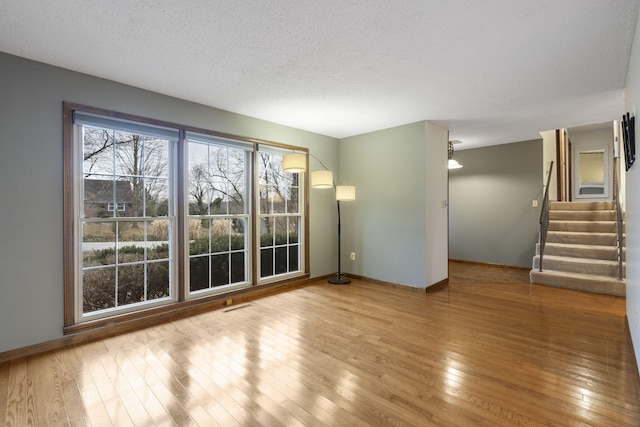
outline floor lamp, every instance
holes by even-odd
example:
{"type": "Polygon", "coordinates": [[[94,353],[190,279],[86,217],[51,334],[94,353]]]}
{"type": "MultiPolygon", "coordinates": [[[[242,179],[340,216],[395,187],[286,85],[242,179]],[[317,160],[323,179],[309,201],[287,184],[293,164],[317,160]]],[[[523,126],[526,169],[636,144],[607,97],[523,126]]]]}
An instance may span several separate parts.
{"type": "MultiPolygon", "coordinates": [[[[336,198],[338,215],[338,271],[334,277],[328,279],[328,283],[340,285],[351,283],[351,280],[341,272],[341,224],[340,201],[350,201],[355,200],[355,186],[337,185],[333,179],[333,174],[314,154],[308,153],[322,166],[323,170],[320,170],[311,172],[311,186],[314,188],[326,189],[327,188],[334,188],[336,194],[336,198]]],[[[294,153],[283,156],[283,171],[289,173],[297,173],[306,172],[307,160],[306,155],[298,153],[294,153]]]]}

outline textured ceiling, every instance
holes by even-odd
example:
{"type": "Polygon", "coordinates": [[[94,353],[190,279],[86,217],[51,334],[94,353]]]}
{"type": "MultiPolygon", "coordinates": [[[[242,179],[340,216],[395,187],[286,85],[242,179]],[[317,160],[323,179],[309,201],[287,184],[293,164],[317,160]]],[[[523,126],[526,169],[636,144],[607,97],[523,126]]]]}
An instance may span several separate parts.
{"type": "Polygon", "coordinates": [[[451,139],[462,141],[458,149],[538,138],[539,131],[615,120],[622,112],[627,66],[640,0],[490,0],[320,1],[138,0],[83,1],[59,0],[5,0],[0,3],[0,51],[243,114],[339,138],[423,120],[432,120],[449,127],[451,139]]]}

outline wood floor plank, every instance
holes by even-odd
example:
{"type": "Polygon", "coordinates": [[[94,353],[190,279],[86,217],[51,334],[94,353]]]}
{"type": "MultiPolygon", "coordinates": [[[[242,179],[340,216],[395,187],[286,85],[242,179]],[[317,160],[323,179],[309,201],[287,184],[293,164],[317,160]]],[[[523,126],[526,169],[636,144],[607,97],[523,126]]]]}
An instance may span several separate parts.
{"type": "Polygon", "coordinates": [[[171,417],[157,398],[154,392],[153,388],[149,387],[149,383],[153,384],[153,380],[147,375],[147,368],[145,364],[134,363],[129,359],[142,360],[134,354],[129,358],[126,354],[116,358],[119,371],[123,374],[137,398],[154,424],[159,425],[172,421],[171,417]]]}
{"type": "Polygon", "coordinates": [[[27,379],[26,358],[22,358],[10,361],[8,381],[8,389],[5,412],[6,412],[6,424],[9,426],[20,426],[27,425],[27,379]]]}
{"type": "MultiPolygon", "coordinates": [[[[90,346],[80,346],[81,356],[87,375],[83,378],[85,382],[82,389],[90,400],[92,414],[94,410],[99,414],[103,408],[106,413],[106,419],[110,420],[111,424],[117,426],[133,426],[134,424],[129,415],[122,401],[129,398],[129,395],[118,395],[119,390],[113,383],[101,360],[109,357],[107,350],[103,350],[104,344],[95,343],[90,346]]],[[[105,423],[101,417],[96,418],[92,418],[92,422],[105,423]]],[[[118,382],[117,376],[114,380],[118,382]]]]}
{"type": "Polygon", "coordinates": [[[107,357],[101,357],[93,367],[92,375],[93,374],[102,396],[110,416],[115,425],[135,425],[148,423],[149,417],[141,403],[137,398],[124,376],[118,372],[114,361],[107,357]]]}
{"type": "MultiPolygon", "coordinates": [[[[408,403],[413,403],[414,407],[419,407],[425,403],[417,401],[427,398],[436,393],[441,392],[442,387],[432,384],[426,390],[422,388],[422,384],[418,383],[414,386],[409,384],[405,375],[397,384],[402,384],[396,389],[390,387],[376,375],[376,369],[383,373],[389,366],[377,367],[376,364],[382,360],[379,356],[369,352],[369,349],[349,349],[349,342],[331,343],[333,333],[328,336],[320,337],[316,335],[310,345],[318,345],[318,347],[301,350],[303,354],[331,351],[334,370],[341,367],[345,371],[356,372],[361,386],[368,390],[375,390],[376,394],[385,399],[391,400],[392,395],[396,401],[400,401],[397,396],[407,396],[408,403]],[[371,360],[361,357],[352,364],[341,362],[350,359],[349,354],[373,354],[371,360]],[[345,350],[346,354],[340,354],[340,350],[345,350]],[[370,376],[371,382],[364,382],[370,376]]],[[[438,418],[438,408],[429,407],[429,411],[425,410],[414,411],[420,416],[423,423],[438,418]]],[[[493,419],[491,425],[499,425],[499,420],[493,419]]],[[[477,417],[465,418],[466,423],[477,417]]],[[[318,356],[313,361],[314,365],[318,363],[318,356]]],[[[300,364],[306,363],[304,357],[300,364]]],[[[407,410],[409,405],[404,405],[407,410]]]]}
{"type": "MultiPolygon", "coordinates": [[[[8,395],[9,390],[8,387],[10,368],[10,362],[4,362],[0,364],[0,402],[6,402],[8,403],[8,395]]],[[[2,403],[0,403],[0,426],[8,424],[7,420],[7,410],[8,404],[3,407],[2,403]]]]}
{"type": "MultiPolygon", "coordinates": [[[[307,355],[311,353],[316,354],[322,359],[320,366],[324,365],[327,356],[319,353],[328,349],[327,343],[323,343],[321,347],[317,347],[315,339],[310,340],[289,330],[286,334],[290,337],[296,337],[296,340],[281,341],[277,347],[263,342],[263,350],[275,355],[282,360],[286,359],[286,364],[293,367],[294,366],[301,370],[311,370],[313,366],[319,364],[319,360],[308,360],[307,355]]],[[[361,382],[372,385],[371,389],[377,389],[373,385],[380,377],[373,372],[369,372],[370,365],[362,369],[358,367],[333,358],[326,363],[334,366],[333,370],[338,368],[355,370],[361,382]]],[[[377,393],[381,395],[389,394],[380,389],[379,383],[377,393]]]]}
{"type": "Polygon", "coordinates": [[[40,408],[46,407],[45,402],[40,400],[36,393],[34,385],[34,374],[38,375],[42,372],[34,372],[30,367],[34,360],[38,361],[42,358],[38,356],[38,357],[26,359],[26,373],[25,377],[26,389],[26,425],[33,426],[45,423],[44,416],[40,408]]]}
{"type": "Polygon", "coordinates": [[[78,351],[76,346],[56,352],[50,353],[54,363],[54,368],[55,374],[60,379],[62,387],[63,399],[69,421],[72,426],[81,425],[92,425],[91,421],[86,409],[84,400],[80,391],[79,379],[85,375],[84,370],[84,363],[77,357],[78,351]]]}
{"type": "Polygon", "coordinates": [[[61,385],[62,389],[63,399],[70,426],[78,426],[91,425],[83,403],[82,396],[79,391],[77,384],[74,380],[66,380],[61,385]]]}
{"type": "MultiPolygon", "coordinates": [[[[304,363],[304,360],[299,356],[294,354],[296,350],[286,349],[288,356],[286,362],[287,365],[291,367],[297,367],[299,371],[312,370],[304,363]]],[[[319,363],[318,364],[319,360],[314,361],[317,367],[325,367],[328,366],[324,363],[319,363]]],[[[306,407],[309,406],[303,400],[300,404],[306,407]]],[[[336,363],[332,367],[333,371],[334,370],[339,367],[336,363]]],[[[315,413],[316,408],[311,408],[315,413]]],[[[277,369],[282,369],[282,367],[278,367],[277,369]]],[[[344,382],[344,375],[342,379],[344,382]]],[[[320,413],[323,415],[322,410],[320,413]]],[[[359,378],[362,380],[362,377],[359,378]]],[[[295,399],[295,397],[292,398],[295,399]]]]}
{"type": "Polygon", "coordinates": [[[242,408],[237,408],[233,405],[228,405],[225,407],[224,403],[229,401],[229,398],[223,390],[217,389],[207,377],[206,372],[200,369],[200,363],[192,353],[192,347],[183,342],[182,345],[177,346],[175,351],[159,354],[159,357],[163,364],[187,391],[192,396],[194,401],[201,403],[203,408],[212,418],[218,424],[224,426],[229,426],[240,425],[243,420],[251,418],[242,408]]]}
{"type": "MultiPolygon", "coordinates": [[[[302,408],[312,416],[320,421],[325,425],[334,425],[336,421],[336,416],[340,415],[342,419],[348,419],[347,414],[339,412],[339,408],[329,400],[323,396],[313,392],[301,384],[298,380],[298,376],[291,376],[282,371],[282,366],[291,366],[295,363],[290,352],[279,352],[264,344],[263,351],[269,355],[272,361],[262,374],[263,380],[277,387],[284,396],[286,396],[286,400],[280,402],[282,406],[290,410],[291,414],[297,417],[298,413],[294,405],[302,408]]],[[[282,344],[280,341],[280,345],[275,344],[278,348],[282,348],[282,344]]]]}
{"type": "MultiPolygon", "coordinates": [[[[177,425],[189,425],[195,422],[190,416],[188,411],[184,407],[181,402],[167,386],[158,375],[154,365],[159,362],[148,356],[149,350],[144,346],[139,345],[132,349],[133,354],[128,358],[131,364],[130,371],[139,378],[135,388],[146,408],[151,404],[155,407],[151,412],[152,417],[157,424],[170,423],[177,425]]],[[[210,420],[206,420],[211,424],[210,420]]]]}
{"type": "Polygon", "coordinates": [[[97,387],[85,385],[81,393],[82,400],[86,409],[90,424],[95,427],[104,427],[115,426],[112,422],[104,402],[103,403],[102,398],[98,391],[97,387]]]}
{"type": "MultiPolygon", "coordinates": [[[[296,368],[298,372],[311,371],[314,367],[325,368],[322,370],[326,373],[339,370],[340,375],[325,378],[324,381],[334,383],[340,383],[344,386],[348,385],[349,381],[345,381],[345,376],[349,375],[354,378],[357,375],[360,385],[367,385],[366,380],[370,379],[369,385],[371,385],[370,390],[376,391],[370,395],[365,393],[370,400],[377,401],[377,415],[384,419],[386,415],[380,411],[386,406],[386,401],[380,402],[379,398],[386,399],[389,393],[384,390],[379,381],[374,384],[374,378],[378,378],[377,377],[348,363],[343,363],[322,353],[322,350],[316,348],[310,348],[306,349],[302,348],[305,344],[298,342],[294,344],[301,349],[305,354],[313,353],[317,355],[312,362],[314,365],[308,365],[308,361],[303,357],[291,356],[296,350],[292,348],[284,349],[289,354],[287,365],[292,368],[296,368]]],[[[407,416],[406,414],[400,415],[391,411],[396,416],[402,418],[407,416]]],[[[327,350],[326,345],[323,350],[327,350]]],[[[282,370],[282,367],[277,368],[282,370]]]]}
{"type": "MultiPolygon", "coordinates": [[[[245,362],[244,357],[245,348],[241,346],[237,347],[225,336],[216,348],[207,349],[207,354],[210,358],[211,363],[207,363],[203,359],[200,363],[204,368],[211,380],[232,399],[236,406],[244,408],[260,425],[279,425],[279,419],[284,418],[286,414],[278,414],[278,405],[257,388],[256,384],[252,384],[245,380],[243,367],[237,365],[237,361],[245,362]]],[[[295,426],[295,420],[286,420],[295,426]]],[[[248,418],[244,418],[242,422],[246,422],[248,418]]]]}
{"type": "Polygon", "coordinates": [[[148,367],[153,370],[155,377],[148,375],[145,376],[148,387],[153,391],[177,425],[216,425],[218,424],[190,394],[174,376],[168,371],[150,348],[145,347],[140,349],[143,354],[139,354],[140,358],[144,360],[148,367]]]}
{"type": "Polygon", "coordinates": [[[640,424],[640,380],[626,322],[624,298],[527,284],[522,271],[459,263],[450,263],[450,284],[425,292],[355,280],[348,286],[333,286],[321,281],[239,305],[217,310],[119,336],[0,364],[0,425],[185,426],[304,426],[371,425],[460,426],[473,425],[496,426],[636,426],[640,424]]]}
{"type": "Polygon", "coordinates": [[[39,425],[56,426],[69,424],[66,407],[63,399],[62,386],[56,374],[51,358],[50,354],[46,354],[27,359],[28,385],[28,401],[31,402],[32,411],[32,425],[39,425]]]}

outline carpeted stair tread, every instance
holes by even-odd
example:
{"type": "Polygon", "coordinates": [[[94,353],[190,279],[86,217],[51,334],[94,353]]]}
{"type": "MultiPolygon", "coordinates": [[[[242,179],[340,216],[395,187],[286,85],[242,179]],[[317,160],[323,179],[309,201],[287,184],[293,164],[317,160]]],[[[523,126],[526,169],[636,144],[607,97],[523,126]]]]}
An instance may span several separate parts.
{"type": "MultiPolygon", "coordinates": [[[[545,256],[550,255],[570,257],[580,258],[599,259],[614,261],[617,261],[617,256],[618,250],[617,246],[603,245],[587,245],[581,244],[553,243],[547,242],[545,246],[545,256]]],[[[538,242],[536,245],[536,251],[535,255],[539,255],[540,251],[540,246],[538,242]]],[[[623,260],[625,255],[625,250],[623,247],[623,260]]]]}
{"type": "Polygon", "coordinates": [[[549,216],[550,220],[585,220],[608,221],[615,221],[616,217],[615,210],[600,210],[596,211],[582,210],[549,210],[549,216]]]}
{"type": "MultiPolygon", "coordinates": [[[[568,257],[549,255],[545,254],[543,260],[543,269],[598,275],[609,277],[618,277],[618,261],[595,259],[568,257]]],[[[533,262],[533,268],[538,268],[540,264],[540,257],[535,255],[533,262]]],[[[625,264],[623,262],[623,273],[625,264]]]]}
{"type": "Polygon", "coordinates": [[[625,280],[619,280],[616,278],[611,278],[595,275],[571,272],[549,270],[547,269],[541,272],[536,269],[532,269],[530,273],[530,279],[531,283],[578,290],[611,295],[622,296],[626,296],[626,289],[625,280]]]}
{"type": "Polygon", "coordinates": [[[555,230],[547,232],[547,237],[546,242],[556,243],[585,244],[609,246],[615,246],[617,243],[617,233],[587,232],[555,231],[555,230]]]}
{"type": "Polygon", "coordinates": [[[576,211],[580,211],[607,210],[611,210],[615,209],[615,203],[612,201],[605,201],[583,202],[563,202],[551,201],[550,204],[550,209],[553,210],[576,211]]]}
{"type": "Polygon", "coordinates": [[[615,233],[617,229],[615,221],[600,221],[566,220],[550,220],[548,231],[563,231],[586,232],[592,232],[615,233]]]}

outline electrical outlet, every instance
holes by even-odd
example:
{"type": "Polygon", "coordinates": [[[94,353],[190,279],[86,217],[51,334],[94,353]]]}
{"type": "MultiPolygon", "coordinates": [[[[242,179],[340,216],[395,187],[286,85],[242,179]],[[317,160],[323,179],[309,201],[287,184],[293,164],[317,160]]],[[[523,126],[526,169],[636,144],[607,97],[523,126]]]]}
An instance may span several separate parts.
{"type": "Polygon", "coordinates": [[[356,256],[355,252],[351,252],[350,255],[350,257],[351,261],[355,261],[356,257],[356,256]]]}
{"type": "Polygon", "coordinates": [[[532,207],[538,207],[538,200],[532,200],[532,207]]]}
{"type": "Polygon", "coordinates": [[[228,306],[232,305],[232,301],[233,303],[232,299],[228,299],[225,301],[225,305],[228,306]]]}

